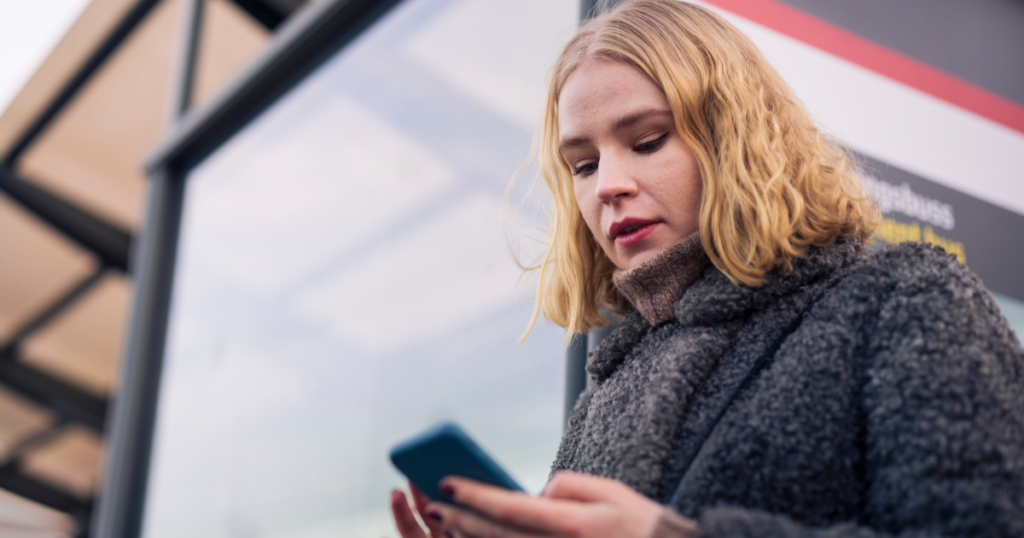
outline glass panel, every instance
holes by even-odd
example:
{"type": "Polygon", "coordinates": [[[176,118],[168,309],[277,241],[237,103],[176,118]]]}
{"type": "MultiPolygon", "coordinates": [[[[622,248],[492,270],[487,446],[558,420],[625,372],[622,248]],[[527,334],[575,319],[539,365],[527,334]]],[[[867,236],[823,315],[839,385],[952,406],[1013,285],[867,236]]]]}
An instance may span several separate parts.
{"type": "MultiPolygon", "coordinates": [[[[576,24],[578,0],[499,2],[491,0],[412,0],[401,5],[200,166],[189,177],[143,534],[148,538],[179,536],[335,536],[377,538],[396,535],[387,510],[388,490],[404,483],[386,460],[391,445],[442,420],[457,420],[530,490],[537,493],[545,482],[561,431],[564,372],[563,330],[542,322],[523,346],[514,344],[531,314],[531,286],[511,260],[497,213],[508,180],[526,156],[543,100],[545,72],[576,24]]],[[[527,214],[525,224],[540,224],[540,215],[527,214]]]]}

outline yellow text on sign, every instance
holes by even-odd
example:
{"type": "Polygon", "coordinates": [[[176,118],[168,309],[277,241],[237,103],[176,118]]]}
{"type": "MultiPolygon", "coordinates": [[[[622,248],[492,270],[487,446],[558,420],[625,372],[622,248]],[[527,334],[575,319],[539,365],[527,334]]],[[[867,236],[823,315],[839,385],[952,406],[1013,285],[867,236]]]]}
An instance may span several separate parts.
{"type": "Polygon", "coordinates": [[[884,218],[874,233],[875,237],[888,243],[898,243],[906,241],[923,241],[941,247],[949,253],[955,255],[960,263],[966,263],[966,257],[964,244],[941,236],[935,233],[931,225],[926,225],[922,228],[918,222],[908,223],[901,223],[889,218],[884,218]]]}

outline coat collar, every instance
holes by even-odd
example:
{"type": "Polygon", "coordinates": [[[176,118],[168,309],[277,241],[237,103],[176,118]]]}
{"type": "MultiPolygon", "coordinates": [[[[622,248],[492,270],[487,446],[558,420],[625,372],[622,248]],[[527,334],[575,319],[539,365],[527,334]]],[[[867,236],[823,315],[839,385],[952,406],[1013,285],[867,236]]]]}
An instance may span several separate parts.
{"type": "Polygon", "coordinates": [[[863,245],[857,238],[842,237],[826,247],[810,247],[804,255],[793,260],[791,271],[780,267],[769,272],[763,285],[755,287],[734,284],[716,267],[708,270],[702,279],[693,284],[676,304],[676,318],[684,326],[703,326],[719,324],[748,316],[775,303],[781,298],[788,296],[858,261],[863,255],[863,245]]]}
{"type": "MultiPolygon", "coordinates": [[[[709,267],[701,278],[691,285],[676,305],[676,319],[684,327],[707,327],[736,321],[769,307],[777,301],[821,280],[841,269],[848,267],[864,257],[864,247],[858,238],[841,237],[831,244],[823,247],[810,247],[804,255],[794,260],[791,269],[777,268],[768,273],[765,284],[756,287],[734,284],[715,266],[709,267]]],[[[599,383],[608,378],[652,327],[636,309],[629,307],[620,326],[607,336],[589,357],[586,369],[599,383]]]]}

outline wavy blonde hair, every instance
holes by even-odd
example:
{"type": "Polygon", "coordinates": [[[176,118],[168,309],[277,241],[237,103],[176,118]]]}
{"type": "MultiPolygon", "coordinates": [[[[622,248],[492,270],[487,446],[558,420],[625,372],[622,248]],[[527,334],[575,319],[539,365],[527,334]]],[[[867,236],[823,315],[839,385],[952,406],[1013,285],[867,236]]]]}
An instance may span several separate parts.
{"type": "Polygon", "coordinates": [[[640,69],[665,93],[680,135],[696,157],[703,183],[698,232],[710,260],[736,285],[757,286],[764,282],[766,273],[776,267],[791,268],[791,263],[812,245],[825,246],[840,236],[855,236],[867,242],[879,220],[879,213],[865,193],[845,150],[822,136],[789,88],[749,39],[727,21],[707,9],[677,0],[634,0],[588,22],[569,41],[555,63],[548,90],[545,114],[540,132],[539,155],[541,173],[554,198],[549,244],[540,266],[538,293],[527,336],[540,314],[571,332],[582,332],[608,324],[601,307],[622,314],[627,302],[612,284],[613,265],[586,226],[576,202],[570,169],[559,153],[558,100],[567,79],[584,60],[598,58],[621,62],[640,69]]]}

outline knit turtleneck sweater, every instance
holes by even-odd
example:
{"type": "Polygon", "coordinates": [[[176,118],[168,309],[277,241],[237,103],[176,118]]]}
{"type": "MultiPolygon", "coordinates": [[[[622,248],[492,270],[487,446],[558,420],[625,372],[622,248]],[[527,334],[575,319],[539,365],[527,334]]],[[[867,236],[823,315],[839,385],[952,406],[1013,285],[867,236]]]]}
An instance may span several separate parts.
{"type": "Polygon", "coordinates": [[[657,325],[674,318],[674,305],[682,296],[688,287],[701,276],[710,263],[701,243],[699,232],[695,232],[686,238],[630,270],[616,270],[613,276],[613,284],[630,302],[651,325],[657,325]]]}

